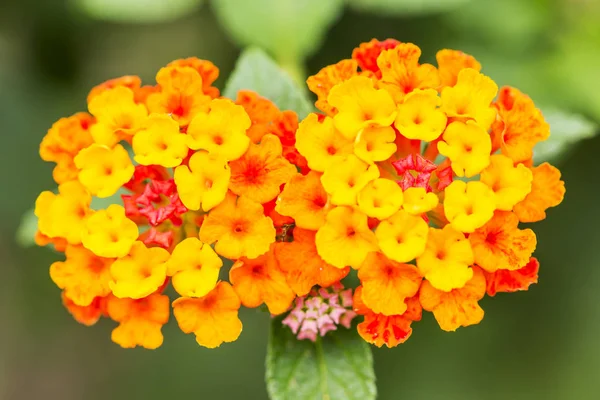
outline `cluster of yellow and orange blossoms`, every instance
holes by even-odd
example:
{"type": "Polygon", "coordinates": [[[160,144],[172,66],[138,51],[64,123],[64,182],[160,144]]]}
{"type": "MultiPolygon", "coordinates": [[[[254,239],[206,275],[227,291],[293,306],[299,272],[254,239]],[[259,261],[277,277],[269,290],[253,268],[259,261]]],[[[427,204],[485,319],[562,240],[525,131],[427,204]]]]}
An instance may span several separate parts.
{"type": "MultiPolygon", "coordinates": [[[[157,348],[163,341],[161,329],[169,318],[171,300],[164,292],[170,285],[179,296],[172,303],[173,315],[184,333],[194,333],[200,346],[215,347],[237,339],[243,327],[237,313],[242,306],[253,308],[265,304],[272,315],[295,312],[289,323],[298,332],[305,303],[327,316],[327,324],[343,315],[363,317],[357,331],[368,343],[393,347],[410,337],[412,322],[421,319],[422,310],[432,311],[441,328],[448,331],[480,322],[484,314],[477,302],[486,295],[524,290],[537,281],[536,236],[531,229],[520,229],[519,224],[543,220],[547,209],[561,203],[565,189],[558,170],[547,163],[532,166],[534,144],[549,137],[549,127],[529,97],[510,87],[501,88],[480,72],[480,65],[473,57],[450,49],[437,53],[438,66],[419,63],[419,47],[389,39],[361,44],[348,59],[327,67],[307,81],[321,113],[313,113],[299,123],[295,112],[279,110],[273,103],[250,91],[240,91],[235,101],[219,97],[219,90],[212,86],[219,72],[212,63],[194,58],[176,61],[158,71],[155,86],[142,86],[139,78],[130,76],[108,81],[94,88],[88,96],[88,111],[57,121],[41,143],[41,158],[55,162],[54,177],[59,193],[45,191],[37,199],[35,212],[39,220],[38,244],[52,244],[67,257],[50,268],[51,279],[61,288],[64,305],[79,322],[92,326],[102,315],[118,322],[111,338],[123,347],[157,348]],[[338,282],[357,269],[360,286],[354,290],[351,313],[349,295],[338,282]],[[93,197],[106,198],[121,193],[121,199],[104,209],[94,209],[93,197]],[[328,309],[319,293],[336,306],[328,309]],[[224,259],[234,262],[231,268],[224,267],[224,259]]],[[[301,334],[314,340],[315,329],[301,334]]]]}

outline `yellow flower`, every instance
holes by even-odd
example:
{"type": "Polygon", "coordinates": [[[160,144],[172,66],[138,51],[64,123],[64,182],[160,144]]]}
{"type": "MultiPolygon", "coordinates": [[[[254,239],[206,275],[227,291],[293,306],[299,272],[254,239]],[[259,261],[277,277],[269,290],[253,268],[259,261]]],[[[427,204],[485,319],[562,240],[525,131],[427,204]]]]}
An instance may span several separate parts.
{"type": "Polygon", "coordinates": [[[364,161],[371,164],[378,161],[385,161],[396,152],[397,147],[394,141],[396,138],[396,133],[392,127],[366,127],[357,134],[354,146],[354,154],[364,161]]]}
{"type": "Polygon", "coordinates": [[[512,159],[503,155],[499,154],[491,156],[491,163],[481,174],[481,181],[490,187],[495,194],[497,206],[497,209],[501,210],[510,211],[515,205],[523,200],[531,192],[533,177],[532,171],[522,164],[514,165],[512,159]]]}
{"type": "Polygon", "coordinates": [[[333,118],[335,126],[344,136],[352,140],[354,139],[360,130],[368,126],[383,127],[391,125],[396,117],[396,107],[392,98],[388,92],[384,90],[375,88],[373,80],[363,76],[356,76],[333,87],[328,96],[328,103],[333,107],[337,108],[338,112],[333,118]]]}
{"type": "Polygon", "coordinates": [[[409,262],[422,254],[425,250],[429,228],[427,224],[421,217],[412,215],[405,211],[400,210],[389,218],[381,222],[377,227],[375,234],[382,252],[389,258],[398,262],[409,262]]]}
{"type": "Polygon", "coordinates": [[[179,124],[169,116],[164,114],[151,114],[146,124],[133,138],[132,144],[135,155],[135,161],[143,165],[160,165],[164,167],[170,168],[178,166],[188,154],[187,140],[187,136],[179,132],[179,124]]]}
{"type": "Polygon", "coordinates": [[[498,87],[494,81],[488,77],[471,68],[465,68],[459,72],[456,85],[452,87],[445,87],[441,93],[442,105],[441,107],[448,117],[470,118],[474,120],[485,130],[489,129],[496,118],[497,112],[491,103],[495,97],[498,91],[498,87]]]}
{"type": "Polygon", "coordinates": [[[97,144],[92,144],[91,146],[80,151],[74,159],[75,164],[80,171],[78,177],[79,180],[88,191],[93,195],[102,198],[109,197],[116,193],[119,188],[130,180],[133,175],[135,169],[126,150],[119,144],[111,148],[97,144]]]}
{"type": "Polygon", "coordinates": [[[91,126],[90,131],[95,143],[111,147],[123,139],[128,140],[141,128],[147,117],[148,113],[146,107],[142,104],[136,104],[134,100],[134,93],[131,89],[124,86],[118,86],[102,92],[92,98],[88,105],[89,112],[96,117],[96,124],[91,126]]]}
{"type": "Polygon", "coordinates": [[[478,174],[489,165],[492,146],[491,139],[488,133],[476,123],[472,121],[465,123],[458,121],[454,121],[446,129],[443,135],[443,141],[438,142],[438,149],[440,153],[450,159],[453,172],[460,177],[472,177],[478,174]]]}
{"type": "Polygon", "coordinates": [[[420,215],[428,212],[434,209],[439,204],[439,199],[435,193],[430,192],[428,193],[425,188],[419,187],[409,187],[404,192],[404,201],[402,207],[407,213],[414,215],[420,215]]]}
{"type": "Polygon", "coordinates": [[[417,266],[422,274],[430,283],[435,288],[446,292],[463,287],[470,280],[473,275],[473,271],[470,267],[474,261],[473,253],[470,244],[469,240],[465,238],[464,234],[456,230],[451,225],[447,225],[442,229],[429,228],[429,232],[425,251],[417,258],[417,266]]]}
{"type": "Polygon", "coordinates": [[[81,244],[81,232],[85,224],[86,219],[90,213],[91,196],[78,181],[70,181],[59,185],[59,194],[57,195],[48,191],[42,192],[36,201],[35,214],[38,218],[38,228],[41,233],[51,238],[63,238],[70,244],[81,244]]]}
{"type": "Polygon", "coordinates": [[[251,121],[243,107],[235,104],[231,101],[226,99],[215,99],[210,102],[210,111],[197,114],[191,122],[187,130],[188,138],[188,145],[191,149],[196,150],[202,149],[207,151],[212,154],[224,157],[228,161],[235,160],[241,157],[246,151],[250,143],[250,139],[245,133],[251,125],[251,121]]]}
{"type": "Polygon", "coordinates": [[[182,165],[176,168],[174,174],[174,180],[182,203],[190,210],[198,210],[202,206],[203,211],[208,211],[222,202],[226,196],[231,174],[231,170],[225,159],[221,156],[213,155],[201,151],[193,154],[189,161],[188,165],[182,165]]]}
{"type": "Polygon", "coordinates": [[[318,253],[324,261],[338,268],[343,268],[350,265],[354,268],[359,268],[369,252],[378,250],[376,235],[369,228],[367,222],[367,216],[361,212],[348,207],[337,207],[328,213],[325,225],[320,228],[316,235],[316,244],[318,253]]]}
{"type": "Polygon", "coordinates": [[[422,140],[428,142],[435,140],[440,136],[446,127],[447,117],[438,107],[441,103],[441,99],[437,96],[437,91],[433,89],[427,89],[423,90],[416,90],[408,94],[404,99],[403,103],[398,105],[398,113],[394,124],[402,136],[412,140],[422,140]]]}
{"type": "Polygon", "coordinates": [[[172,277],[172,283],[174,288],[181,296],[188,297],[202,297],[206,295],[216,286],[220,269],[224,265],[222,261],[212,248],[208,245],[203,243],[195,237],[191,237],[184,240],[177,245],[173,251],[171,256],[167,263],[167,275],[172,277]]]}
{"type": "Polygon", "coordinates": [[[377,166],[368,164],[362,161],[352,154],[343,159],[339,160],[330,166],[321,177],[321,181],[325,190],[331,197],[331,203],[335,205],[356,205],[357,194],[371,181],[379,177],[379,171],[377,166]]]}
{"type": "Polygon", "coordinates": [[[368,183],[367,186],[360,191],[357,198],[359,209],[370,217],[382,220],[388,218],[398,211],[403,201],[403,193],[398,183],[388,179],[378,178],[368,183]]]}
{"type": "Polygon", "coordinates": [[[84,246],[95,254],[101,257],[122,257],[128,254],[132,246],[137,239],[139,234],[137,225],[126,217],[124,208],[120,205],[112,204],[105,210],[100,210],[88,217],[81,232],[81,239],[84,246]]]}
{"type": "Polygon", "coordinates": [[[333,120],[329,117],[325,117],[323,121],[319,122],[318,115],[313,113],[301,122],[296,133],[296,147],[300,154],[305,157],[311,170],[323,172],[332,164],[353,152],[353,144],[352,140],[346,138],[334,127],[333,120]]]}
{"type": "Polygon", "coordinates": [[[110,268],[112,279],[109,285],[114,295],[119,298],[126,298],[139,299],[148,296],[154,292],[164,284],[166,277],[166,262],[170,256],[169,252],[164,249],[159,247],[147,248],[143,242],[137,241],[133,243],[128,254],[118,259],[112,264],[110,268]]]}
{"type": "Polygon", "coordinates": [[[471,233],[482,226],[491,219],[496,208],[496,201],[494,193],[488,186],[481,182],[477,181],[471,181],[466,183],[462,181],[453,181],[446,189],[445,193],[444,208],[445,216],[453,227],[459,231],[467,233],[471,233]]]}

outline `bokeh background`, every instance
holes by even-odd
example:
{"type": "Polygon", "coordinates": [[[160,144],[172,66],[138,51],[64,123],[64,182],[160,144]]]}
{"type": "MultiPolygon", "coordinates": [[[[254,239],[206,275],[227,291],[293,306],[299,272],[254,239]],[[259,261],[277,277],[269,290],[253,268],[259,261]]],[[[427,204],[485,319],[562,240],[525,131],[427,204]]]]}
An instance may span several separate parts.
{"type": "MultiPolygon", "coordinates": [[[[48,276],[48,265],[59,257],[48,249],[19,247],[14,237],[23,213],[31,208],[39,191],[53,188],[50,165],[38,159],[38,143],[56,119],[84,109],[88,89],[103,80],[127,74],[137,74],[150,83],[159,68],[175,58],[193,56],[211,60],[222,69],[218,85],[222,88],[240,50],[208,1],[186,0],[0,0],[0,334],[0,399],[28,400],[209,398],[214,399],[266,399],[264,368],[269,316],[256,310],[242,313],[244,332],[238,341],[211,351],[196,346],[193,337],[181,334],[173,320],[164,328],[165,344],[155,351],[121,349],[110,341],[111,321],[103,321],[91,329],[77,324],[61,306],[59,292],[48,276]]],[[[526,292],[483,299],[486,316],[480,325],[450,333],[442,332],[429,314],[415,327],[412,339],[394,349],[373,349],[380,399],[600,399],[600,193],[599,168],[600,136],[581,143],[559,162],[568,191],[563,205],[550,211],[548,219],[536,225],[539,243],[536,254],[541,263],[540,283],[526,292]]],[[[424,61],[433,61],[437,48],[457,48],[474,55],[484,66],[483,71],[501,84],[511,84],[531,95],[538,104],[585,117],[587,129],[600,120],[600,3],[593,0],[354,0],[334,19],[303,65],[281,59],[297,78],[350,55],[353,47],[372,38],[392,37],[421,45],[424,61]]]]}

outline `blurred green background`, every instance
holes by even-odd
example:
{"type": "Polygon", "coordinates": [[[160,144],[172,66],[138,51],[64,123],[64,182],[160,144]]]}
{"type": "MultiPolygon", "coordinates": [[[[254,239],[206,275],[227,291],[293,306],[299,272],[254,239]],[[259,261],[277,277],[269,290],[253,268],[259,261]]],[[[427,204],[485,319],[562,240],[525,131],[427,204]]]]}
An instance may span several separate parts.
{"type": "MultiPolygon", "coordinates": [[[[242,312],[244,332],[238,341],[215,350],[201,349],[172,322],[164,328],[165,344],[158,351],[124,350],[110,342],[111,321],[102,321],[91,329],[77,324],[62,307],[58,290],[48,277],[48,265],[59,257],[47,249],[18,247],[14,238],[22,213],[31,208],[39,191],[53,188],[51,166],[38,159],[38,144],[54,120],[84,109],[88,89],[105,79],[135,73],[149,83],[158,69],[175,58],[194,56],[211,60],[221,68],[220,88],[232,69],[245,37],[223,26],[220,8],[194,0],[1,0],[0,7],[0,207],[0,263],[2,270],[0,297],[0,399],[162,399],[166,398],[265,399],[264,367],[269,317],[257,311],[242,312]]],[[[535,225],[539,243],[536,254],[541,263],[540,283],[523,293],[483,299],[486,316],[480,325],[445,334],[429,314],[415,327],[412,339],[394,349],[373,349],[380,399],[600,399],[600,255],[599,160],[600,136],[580,144],[560,164],[568,192],[563,205],[550,211],[548,220],[535,225]]],[[[435,51],[448,46],[473,54],[483,65],[483,71],[501,84],[511,84],[530,94],[539,105],[581,115],[592,121],[600,122],[600,3],[592,0],[354,0],[343,8],[329,7],[328,0],[310,3],[316,19],[325,8],[330,26],[321,28],[322,43],[309,41],[302,53],[274,54],[297,77],[349,56],[359,42],[390,37],[420,45],[425,61],[434,61],[435,51]]],[[[302,35],[307,21],[279,20],[295,30],[289,37],[302,35]]],[[[271,25],[252,24],[251,12],[245,11],[240,21],[250,24],[250,34],[271,25]]],[[[302,8],[305,0],[294,2],[302,8]]]]}

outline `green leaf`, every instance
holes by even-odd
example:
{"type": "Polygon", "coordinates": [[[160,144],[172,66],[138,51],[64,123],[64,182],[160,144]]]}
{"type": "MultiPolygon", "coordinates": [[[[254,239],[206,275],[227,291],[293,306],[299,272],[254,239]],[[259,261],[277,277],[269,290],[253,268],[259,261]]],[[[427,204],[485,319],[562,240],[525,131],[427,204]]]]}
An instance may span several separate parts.
{"type": "Polygon", "coordinates": [[[182,17],[198,9],[202,3],[202,0],[72,0],[75,6],[83,12],[92,18],[114,22],[139,23],[145,23],[169,21],[182,17]]]}
{"type": "Polygon", "coordinates": [[[472,0],[348,0],[350,6],[359,11],[367,12],[386,15],[410,15],[436,13],[447,11],[458,7],[472,0]]]}
{"type": "Polygon", "coordinates": [[[26,211],[21,218],[21,221],[18,228],[17,228],[15,240],[18,245],[25,248],[33,246],[35,242],[34,238],[37,231],[38,220],[34,213],[34,209],[29,209],[31,210],[26,211]]]}
{"type": "Polygon", "coordinates": [[[212,6],[218,18],[231,37],[241,46],[258,46],[273,54],[280,62],[289,63],[298,63],[318,49],[329,26],[336,20],[343,10],[344,0],[253,0],[249,1],[241,0],[212,0],[212,6]]]}
{"type": "Polygon", "coordinates": [[[598,125],[582,116],[577,114],[571,114],[563,111],[555,110],[544,110],[543,114],[551,129],[551,134],[548,140],[539,143],[535,146],[534,153],[534,163],[539,164],[546,161],[559,161],[567,155],[572,147],[578,142],[582,140],[591,138],[598,134],[599,129],[598,125]]]}
{"type": "Polygon", "coordinates": [[[336,400],[340,399],[351,400],[369,400],[377,398],[371,348],[360,338],[355,329],[347,329],[340,326],[337,331],[330,332],[323,338],[318,338],[316,343],[306,340],[298,340],[287,326],[281,325],[282,318],[276,318],[272,320],[266,360],[266,379],[269,395],[272,400],[336,400]]]}
{"type": "Polygon", "coordinates": [[[258,48],[249,48],[242,53],[225,87],[223,95],[231,99],[236,99],[238,91],[244,89],[254,91],[274,102],[282,110],[292,110],[299,114],[299,118],[304,118],[308,113],[312,112],[313,108],[304,90],[298,87],[286,71],[282,70],[271,58],[258,48]]]}

